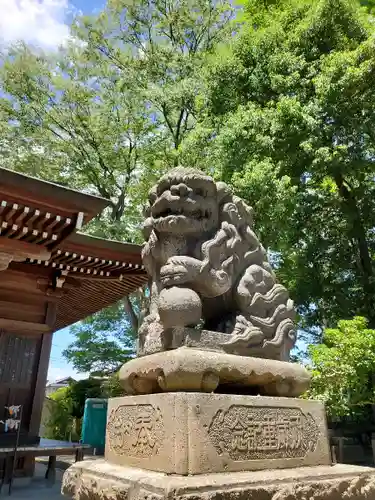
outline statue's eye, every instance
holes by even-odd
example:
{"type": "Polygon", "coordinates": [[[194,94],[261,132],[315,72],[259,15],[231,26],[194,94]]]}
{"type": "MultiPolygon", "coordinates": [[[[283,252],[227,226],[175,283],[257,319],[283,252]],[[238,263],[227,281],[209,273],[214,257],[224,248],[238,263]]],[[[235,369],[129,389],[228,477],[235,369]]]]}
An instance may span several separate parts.
{"type": "Polygon", "coordinates": [[[199,196],[203,196],[204,194],[203,190],[198,188],[196,190],[195,188],[195,193],[199,196]]]}

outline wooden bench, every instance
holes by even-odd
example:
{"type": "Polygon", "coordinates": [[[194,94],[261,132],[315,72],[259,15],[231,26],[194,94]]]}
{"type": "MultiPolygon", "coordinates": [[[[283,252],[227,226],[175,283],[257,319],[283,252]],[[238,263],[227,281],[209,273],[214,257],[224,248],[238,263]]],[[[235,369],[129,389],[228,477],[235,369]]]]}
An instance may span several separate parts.
{"type": "MultiPolygon", "coordinates": [[[[75,455],[75,462],[84,460],[84,455],[92,450],[91,446],[78,443],[75,443],[45,439],[41,439],[39,444],[33,445],[22,445],[18,447],[16,453],[17,457],[30,457],[34,458],[39,457],[49,457],[47,469],[45,477],[52,482],[55,482],[56,470],[56,460],[58,456],[75,455]]],[[[5,463],[2,481],[0,484],[0,491],[2,485],[8,483],[12,480],[13,468],[13,464],[15,452],[14,448],[10,447],[0,447],[0,458],[5,458],[5,463]]]]}

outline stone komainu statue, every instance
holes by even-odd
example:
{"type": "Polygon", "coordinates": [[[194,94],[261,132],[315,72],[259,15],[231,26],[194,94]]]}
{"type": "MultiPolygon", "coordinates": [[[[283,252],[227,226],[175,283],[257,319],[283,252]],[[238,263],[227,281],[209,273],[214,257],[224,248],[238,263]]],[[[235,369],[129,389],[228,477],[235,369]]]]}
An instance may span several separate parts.
{"type": "Polygon", "coordinates": [[[223,333],[220,347],[228,353],[284,360],[289,360],[289,352],[296,340],[293,303],[284,287],[277,282],[264,250],[253,230],[253,209],[233,194],[225,183],[216,183],[212,178],[197,170],[185,168],[176,168],[160,179],[159,183],[150,191],[144,231],[146,242],[143,249],[143,262],[151,278],[151,301],[149,313],[144,320],[139,333],[139,354],[151,352],[147,345],[152,345],[155,338],[159,338],[162,345],[158,350],[168,350],[168,331],[189,327],[223,333]]]}

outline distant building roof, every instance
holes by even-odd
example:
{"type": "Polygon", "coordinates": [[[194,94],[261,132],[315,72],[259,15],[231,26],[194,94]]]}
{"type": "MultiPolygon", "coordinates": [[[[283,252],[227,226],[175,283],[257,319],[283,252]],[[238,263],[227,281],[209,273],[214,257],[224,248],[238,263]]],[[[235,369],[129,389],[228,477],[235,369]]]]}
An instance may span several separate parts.
{"type": "Polygon", "coordinates": [[[74,379],[70,377],[64,377],[66,378],[59,379],[53,382],[49,382],[47,385],[47,387],[59,385],[66,385],[74,381],[74,379]]]}

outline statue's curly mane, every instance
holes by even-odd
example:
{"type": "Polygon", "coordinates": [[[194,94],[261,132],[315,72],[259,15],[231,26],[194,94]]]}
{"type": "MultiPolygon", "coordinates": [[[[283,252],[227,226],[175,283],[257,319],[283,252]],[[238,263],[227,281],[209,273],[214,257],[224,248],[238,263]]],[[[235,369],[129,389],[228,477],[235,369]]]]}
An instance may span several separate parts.
{"type": "MultiPolygon", "coordinates": [[[[221,182],[215,183],[212,178],[201,172],[191,169],[178,168],[165,175],[150,192],[150,204],[154,208],[149,210],[145,225],[145,235],[147,239],[142,252],[143,262],[152,279],[159,284],[156,288],[160,294],[164,288],[175,284],[171,277],[181,286],[196,290],[203,301],[210,299],[210,305],[223,296],[230,298],[233,317],[224,331],[229,334],[225,347],[233,352],[255,349],[257,355],[262,355],[262,350],[268,349],[268,356],[285,359],[295,341],[294,314],[293,304],[285,288],[279,284],[268,261],[266,252],[253,230],[253,209],[232,193],[227,185],[221,182]],[[193,220],[195,211],[190,211],[191,204],[201,210],[208,206],[216,215],[208,222],[202,222],[201,231],[189,232],[190,226],[179,224],[181,219],[193,220]],[[195,194],[203,186],[214,194],[207,200],[195,194]],[[193,192],[192,197],[187,199],[175,193],[180,187],[185,191],[193,192]],[[169,202],[171,207],[178,206],[178,211],[166,211],[172,215],[164,215],[164,208],[169,202]],[[162,216],[158,209],[162,204],[162,216]],[[184,204],[190,208],[185,211],[184,204]],[[182,227],[179,233],[176,227],[182,227]]],[[[200,228],[200,220],[197,216],[193,228],[200,228]]],[[[153,319],[157,318],[158,310],[155,304],[153,319]]],[[[217,318],[223,313],[218,305],[217,318]]]]}
{"type": "Polygon", "coordinates": [[[247,205],[239,198],[231,194],[227,193],[225,197],[224,202],[219,205],[219,226],[213,238],[202,242],[202,254],[208,266],[213,262],[217,261],[216,255],[221,255],[220,265],[224,270],[231,269],[231,272],[235,272],[240,273],[242,269],[253,263],[261,264],[265,263],[268,271],[272,270],[266,261],[266,256],[265,251],[252,229],[253,221],[253,209],[247,205]]]}

